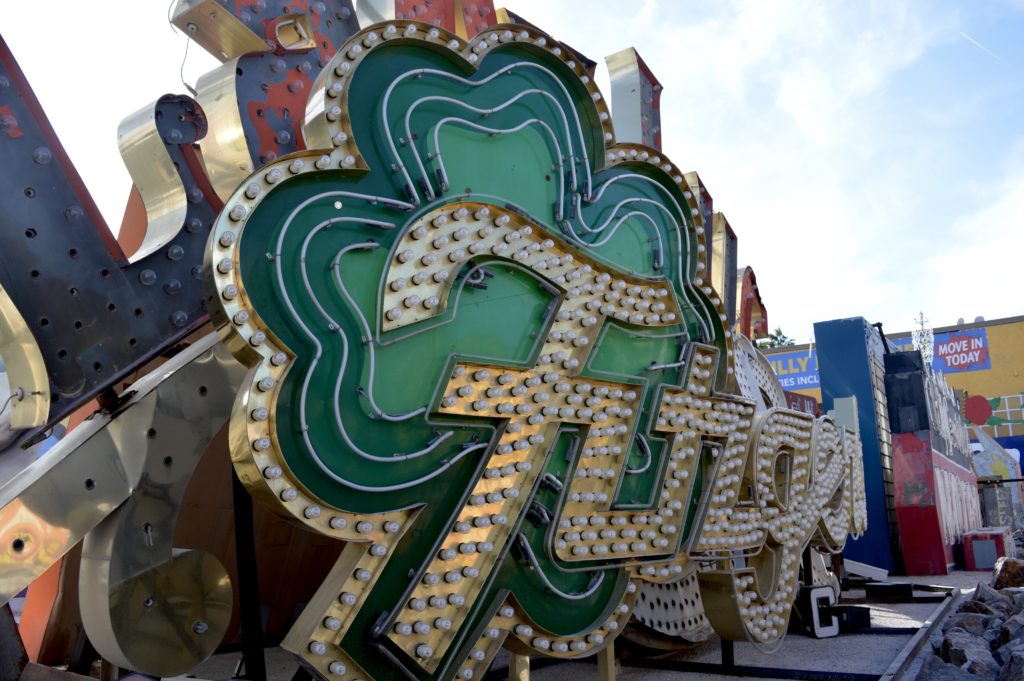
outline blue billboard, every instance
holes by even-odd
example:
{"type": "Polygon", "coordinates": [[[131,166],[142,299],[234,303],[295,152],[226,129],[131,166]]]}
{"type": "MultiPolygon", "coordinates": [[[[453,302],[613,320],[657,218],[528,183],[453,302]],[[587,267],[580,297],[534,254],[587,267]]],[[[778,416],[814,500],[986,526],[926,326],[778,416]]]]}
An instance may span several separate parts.
{"type": "Polygon", "coordinates": [[[783,388],[787,390],[795,390],[819,388],[820,384],[816,350],[813,348],[769,355],[767,359],[778,377],[783,388]]]}
{"type": "MultiPolygon", "coordinates": [[[[986,328],[934,333],[932,368],[935,372],[946,374],[992,369],[986,328]]],[[[786,352],[772,352],[767,358],[785,390],[794,390],[820,388],[816,348],[812,348],[786,352]]],[[[894,351],[905,351],[913,349],[912,337],[907,334],[887,338],[894,351]]]]}

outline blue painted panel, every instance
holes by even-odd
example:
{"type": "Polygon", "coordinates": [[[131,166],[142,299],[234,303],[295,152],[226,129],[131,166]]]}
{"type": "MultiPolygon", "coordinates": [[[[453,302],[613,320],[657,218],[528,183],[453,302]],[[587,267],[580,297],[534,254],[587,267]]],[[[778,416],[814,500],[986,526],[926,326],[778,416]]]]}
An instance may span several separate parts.
{"type": "Polygon", "coordinates": [[[882,346],[877,331],[861,317],[815,323],[814,327],[823,405],[825,411],[832,409],[837,398],[857,396],[858,422],[862,441],[868,521],[868,530],[860,539],[848,541],[844,553],[848,558],[891,571],[895,568],[892,552],[885,495],[885,483],[871,380],[869,357],[873,356],[881,360],[882,346]]]}

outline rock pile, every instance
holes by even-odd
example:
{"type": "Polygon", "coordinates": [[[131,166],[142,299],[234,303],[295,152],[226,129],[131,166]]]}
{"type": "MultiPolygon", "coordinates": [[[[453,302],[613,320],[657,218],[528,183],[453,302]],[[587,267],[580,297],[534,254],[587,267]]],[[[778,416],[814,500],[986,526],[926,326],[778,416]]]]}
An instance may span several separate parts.
{"type": "Polygon", "coordinates": [[[935,655],[928,655],[917,677],[917,681],[976,681],[980,678],[1001,681],[1024,681],[1024,560],[1002,558],[996,565],[992,587],[980,582],[971,597],[960,605],[942,624],[941,631],[932,636],[931,643],[935,655]]]}

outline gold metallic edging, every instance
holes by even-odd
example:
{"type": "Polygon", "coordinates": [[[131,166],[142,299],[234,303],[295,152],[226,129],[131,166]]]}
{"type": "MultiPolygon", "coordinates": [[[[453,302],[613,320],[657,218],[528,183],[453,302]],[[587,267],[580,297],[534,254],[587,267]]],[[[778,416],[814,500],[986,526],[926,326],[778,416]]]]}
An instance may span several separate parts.
{"type": "Polygon", "coordinates": [[[32,332],[5,290],[0,283],[0,354],[5,364],[11,395],[10,402],[6,408],[11,410],[11,428],[17,430],[39,427],[46,423],[50,406],[50,390],[47,369],[40,350],[32,332]]]}
{"type": "Polygon", "coordinates": [[[255,33],[230,11],[222,6],[215,0],[178,0],[171,15],[171,23],[187,34],[193,40],[221,61],[225,62],[247,53],[263,51],[267,49],[267,45],[261,36],[255,33]]]}
{"type": "MultiPolygon", "coordinates": [[[[626,163],[651,164],[670,176],[690,207],[699,253],[704,253],[706,236],[695,200],[680,170],[655,150],[632,144],[616,144],[606,102],[594,83],[565,48],[542,32],[524,26],[496,26],[467,42],[442,29],[413,21],[396,21],[372,26],[352,36],[318,78],[307,107],[305,134],[310,150],[283,156],[257,171],[232,192],[214,226],[207,251],[205,266],[209,277],[212,316],[226,344],[240,361],[253,369],[248,387],[241,392],[232,422],[232,452],[236,468],[253,494],[278,506],[307,526],[340,539],[368,540],[373,538],[331,528],[329,514],[319,514],[322,501],[312,497],[288,471],[273,428],[277,391],[295,356],[275,335],[249,300],[239,271],[239,246],[247,217],[274,185],[304,173],[330,169],[357,174],[370,170],[354,140],[346,111],[352,74],[370,51],[391,42],[422,45],[448,56],[454,62],[471,72],[494,44],[521,43],[554,56],[575,73],[590,96],[601,123],[605,145],[605,167],[626,163]],[[252,418],[253,409],[265,407],[271,416],[258,422],[252,418]],[[265,438],[270,440],[270,448],[256,452],[252,444],[265,438]],[[267,468],[282,471],[279,477],[267,478],[267,468]],[[332,147],[329,151],[312,150],[319,145],[332,147]]],[[[731,332],[725,330],[725,341],[731,365],[731,332]]],[[[691,281],[699,287],[706,282],[699,276],[691,281]]],[[[698,274],[703,268],[702,258],[696,257],[698,274]]],[[[717,311],[725,317],[719,303],[717,311]]]]}
{"type": "MultiPolygon", "coordinates": [[[[598,170],[620,164],[653,166],[670,177],[689,207],[687,243],[697,243],[683,276],[725,320],[720,301],[712,301],[702,275],[706,237],[697,202],[679,169],[656,150],[633,144],[616,144],[607,103],[580,63],[574,62],[569,51],[540,31],[522,26],[496,26],[467,42],[439,28],[412,21],[397,21],[371,26],[352,37],[317,78],[307,108],[304,135],[310,150],[284,156],[253,174],[232,192],[214,226],[206,256],[211,314],[228,348],[251,370],[238,397],[231,422],[231,448],[235,468],[251,493],[314,530],[339,539],[361,542],[334,580],[330,579],[321,587],[325,597],[333,592],[335,609],[341,583],[352,579],[352,565],[375,581],[379,560],[371,560],[366,542],[375,542],[389,553],[411,522],[410,510],[372,516],[373,521],[326,506],[303,487],[287,467],[276,436],[275,420],[277,393],[295,356],[263,321],[249,299],[239,272],[239,242],[246,220],[272,186],[304,173],[330,169],[358,176],[370,169],[355,143],[347,110],[351,77],[368,52],[390,42],[421,45],[443,55],[467,73],[473,72],[492,47],[512,42],[556,58],[577,77],[590,96],[591,120],[599,123],[604,145],[604,160],[596,163],[598,170]],[[363,533],[352,530],[366,520],[363,533]]],[[[348,659],[343,650],[325,646],[340,641],[347,630],[347,623],[336,629],[324,626],[325,621],[313,614],[322,609],[314,607],[289,636],[289,648],[321,674],[332,672],[332,664],[348,659]]],[[[732,373],[732,338],[727,328],[722,339],[726,352],[728,373],[732,373]]],[[[631,598],[616,607],[627,609],[619,615],[628,618],[631,598]]],[[[597,644],[593,641],[587,647],[591,653],[597,644]]]]}
{"type": "Polygon", "coordinates": [[[162,379],[145,402],[124,413],[107,430],[114,450],[133,465],[131,496],[85,536],[79,578],[79,603],[87,635],[102,656],[120,667],[163,677],[181,675],[207,658],[220,643],[231,619],[232,591],[229,575],[215,557],[203,551],[174,549],[174,529],[188,483],[199,460],[225,422],[245,371],[219,342],[216,334],[208,333],[171,360],[177,370],[162,379]]]}
{"type": "Polygon", "coordinates": [[[197,83],[197,101],[207,116],[210,132],[199,141],[204,167],[216,194],[223,200],[227,200],[247,176],[254,170],[245,135],[236,93],[236,73],[239,58],[234,58],[200,77],[197,83]]]}
{"type": "Polygon", "coordinates": [[[158,250],[172,240],[182,228],[187,212],[187,197],[174,163],[168,154],[155,121],[155,102],[126,117],[118,126],[118,147],[123,161],[141,196],[146,209],[147,223],[143,240],[138,249],[129,258],[129,262],[135,262],[158,250]]]}

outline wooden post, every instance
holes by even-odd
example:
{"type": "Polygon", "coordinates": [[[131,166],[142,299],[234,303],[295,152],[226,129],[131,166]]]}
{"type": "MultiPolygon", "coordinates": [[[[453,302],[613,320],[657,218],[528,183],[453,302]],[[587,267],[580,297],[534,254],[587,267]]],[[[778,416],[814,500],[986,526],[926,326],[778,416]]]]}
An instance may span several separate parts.
{"type": "Polygon", "coordinates": [[[509,681],[529,681],[530,663],[530,659],[528,655],[510,654],[509,659],[509,681]]]}
{"type": "Polygon", "coordinates": [[[119,677],[119,668],[114,664],[105,659],[101,658],[100,673],[100,681],[116,681],[119,677]]]}
{"type": "Polygon", "coordinates": [[[615,681],[617,674],[617,664],[614,642],[597,653],[598,673],[598,677],[599,681],[615,681]]]}

